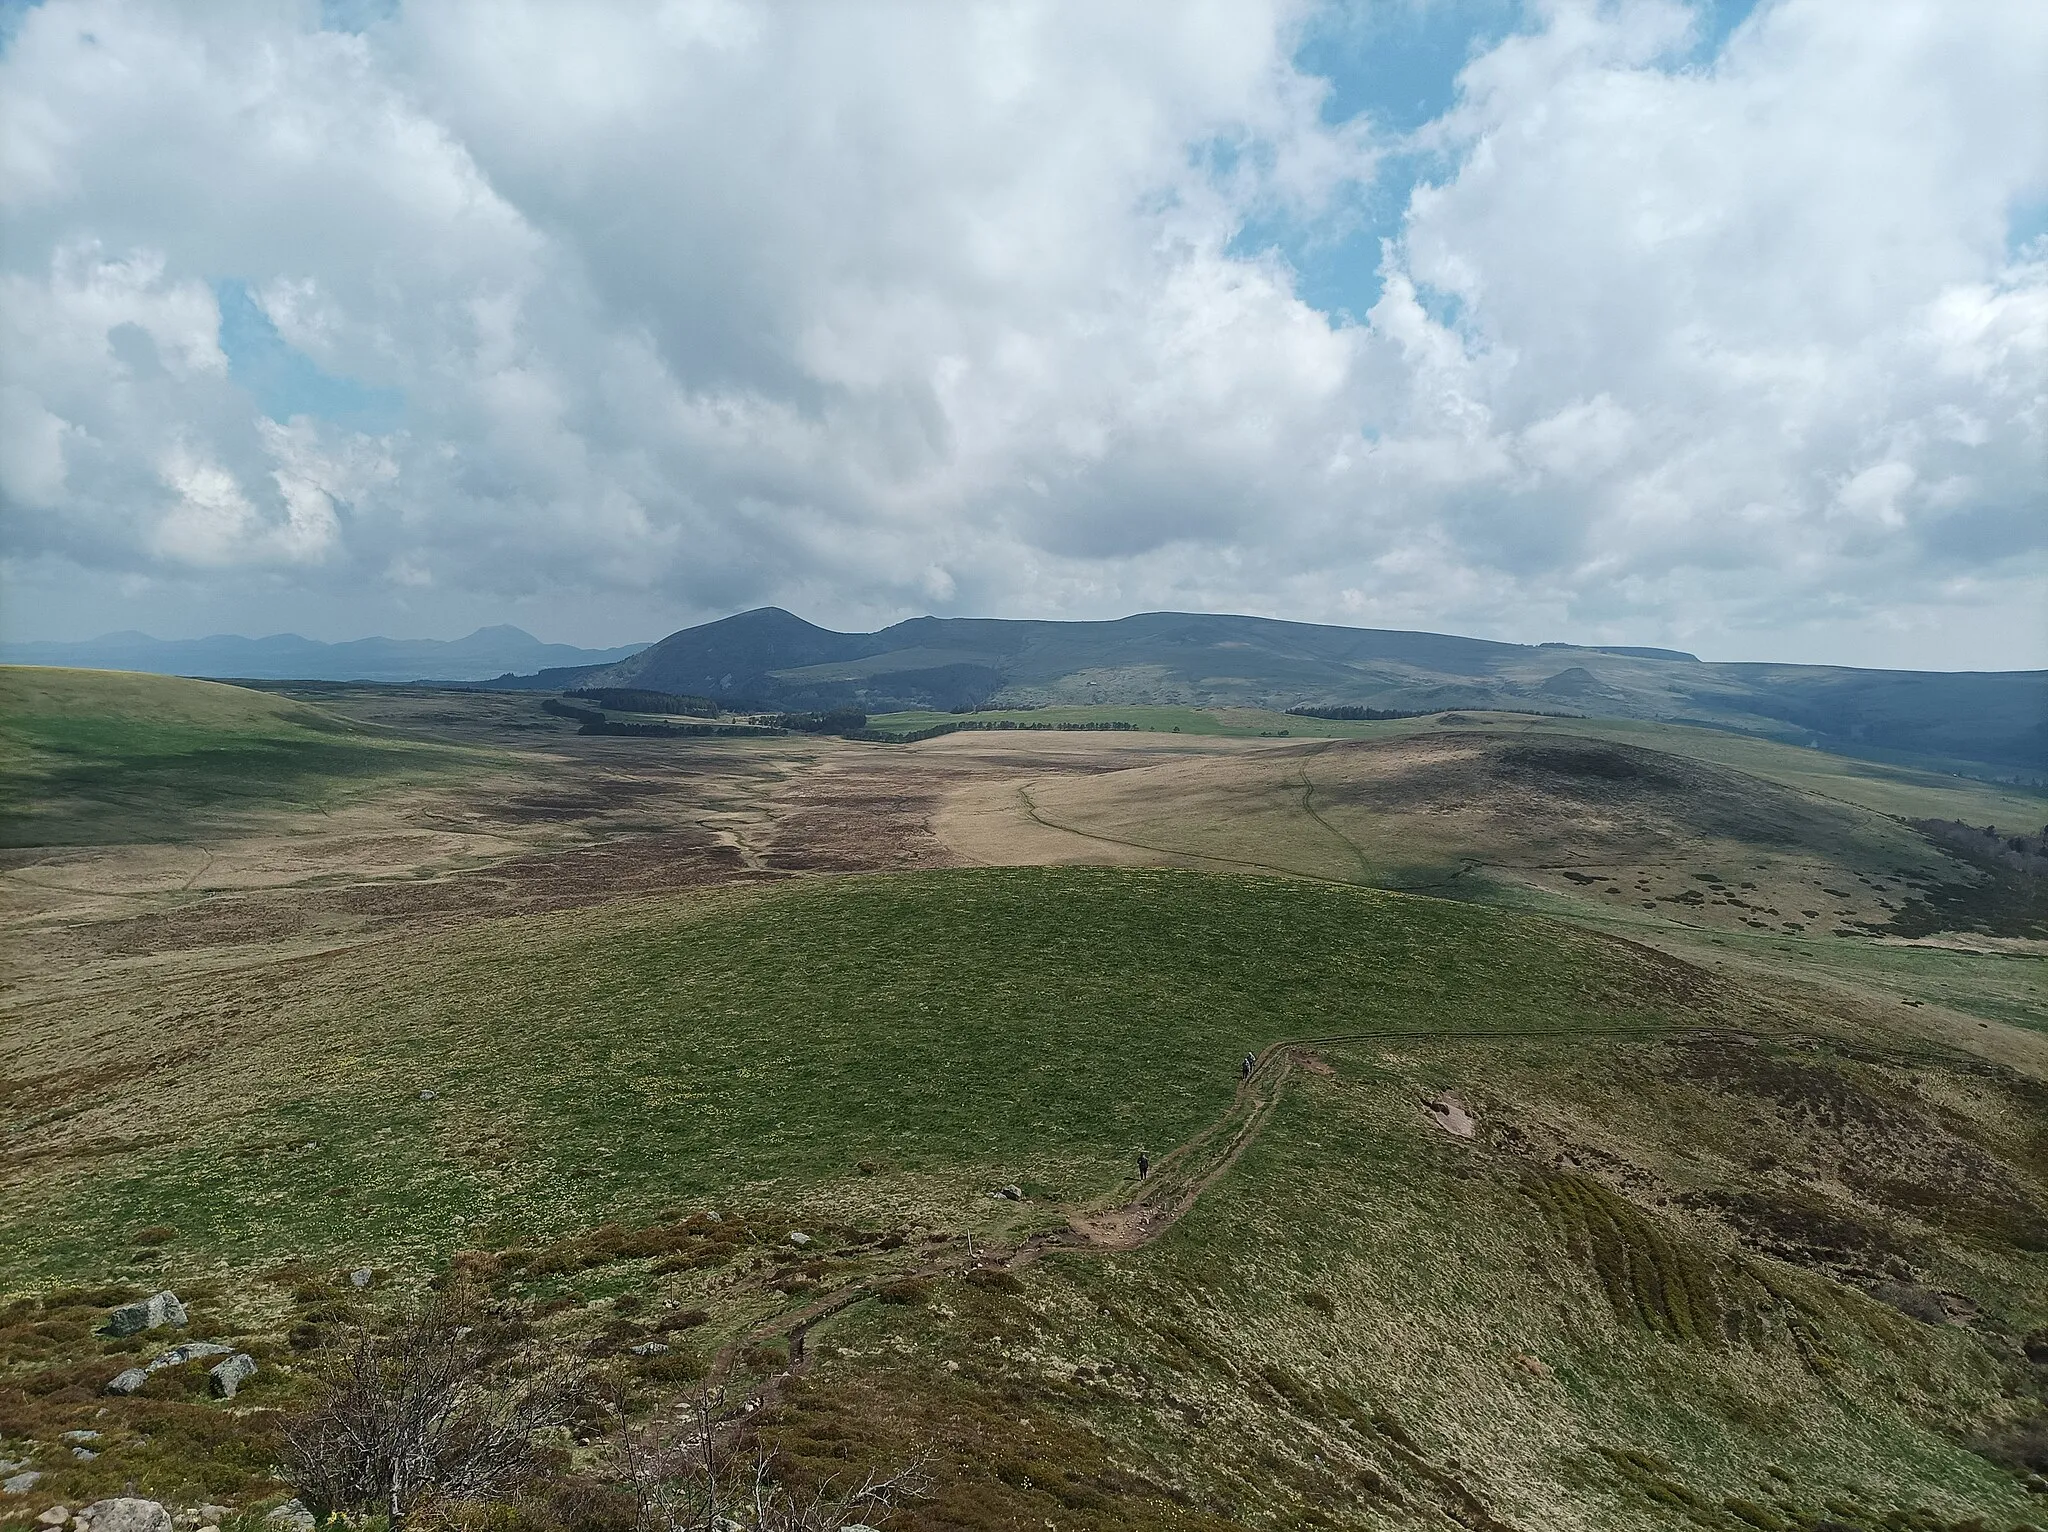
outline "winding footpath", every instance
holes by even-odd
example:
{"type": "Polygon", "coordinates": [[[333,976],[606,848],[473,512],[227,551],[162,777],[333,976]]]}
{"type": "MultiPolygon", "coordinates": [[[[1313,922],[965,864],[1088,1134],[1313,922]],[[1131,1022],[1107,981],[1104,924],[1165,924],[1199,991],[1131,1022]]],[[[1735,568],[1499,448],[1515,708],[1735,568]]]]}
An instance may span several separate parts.
{"type": "Polygon", "coordinates": [[[1065,1228],[1040,1232],[1015,1243],[950,1253],[915,1267],[862,1277],[757,1324],[725,1344],[713,1358],[704,1381],[707,1391],[720,1391],[748,1350],[779,1339],[788,1346],[788,1367],[760,1385],[719,1423],[733,1427],[775,1403],[788,1383],[812,1364],[808,1338],[812,1328],[898,1283],[962,1277],[976,1270],[1015,1271],[1050,1255],[1106,1255],[1139,1250],[1159,1239],[1195,1206],[1202,1195],[1236,1164],[1272,1119],[1285,1087],[1312,1049],[1361,1043],[1526,1041],[1593,1037],[1638,1040],[1729,1034],[1728,1027],[1639,1027],[1463,1030],[1393,1029],[1287,1039],[1269,1045],[1255,1056],[1252,1069],[1239,1080],[1228,1108],[1218,1119],[1156,1161],[1131,1198],[1073,1214],[1065,1228]]]}

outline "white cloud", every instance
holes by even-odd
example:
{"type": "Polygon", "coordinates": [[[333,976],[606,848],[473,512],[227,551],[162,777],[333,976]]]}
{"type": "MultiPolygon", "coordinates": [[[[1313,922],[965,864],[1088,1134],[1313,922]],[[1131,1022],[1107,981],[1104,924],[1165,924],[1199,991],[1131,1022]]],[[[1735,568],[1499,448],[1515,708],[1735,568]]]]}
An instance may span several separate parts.
{"type": "Polygon", "coordinates": [[[1468,66],[1457,106],[1405,145],[1322,120],[1323,86],[1288,61],[1299,16],[1288,4],[644,7],[442,0],[347,33],[320,31],[315,7],[52,0],[25,15],[0,64],[0,485],[14,566],[198,580],[193,628],[261,625],[236,613],[249,583],[176,571],[248,569],[369,629],[397,610],[510,613],[592,640],[647,636],[732,606],[777,599],[828,620],[877,622],[925,608],[1078,616],[1176,604],[1536,637],[1664,639],[1759,654],[1983,664],[2048,662],[2048,628],[2028,622],[2048,567],[2040,469],[2048,436],[2048,265],[2006,248],[2010,209],[2048,192],[2048,117],[2030,83],[2048,60],[2048,13],[2033,5],[1766,3],[1707,65],[1690,62],[1695,17],[1678,3],[1556,4],[1468,66]],[[1338,324],[1303,303],[1283,262],[1233,245],[1248,217],[1338,220],[1395,148],[1442,157],[1383,253],[1383,296],[1361,324],[1338,324]],[[323,369],[403,396],[403,423],[375,438],[313,415],[273,424],[228,371],[211,283],[243,281],[284,340],[323,369]],[[1967,629],[1944,615],[1989,606],[2016,619],[1967,629]]]}

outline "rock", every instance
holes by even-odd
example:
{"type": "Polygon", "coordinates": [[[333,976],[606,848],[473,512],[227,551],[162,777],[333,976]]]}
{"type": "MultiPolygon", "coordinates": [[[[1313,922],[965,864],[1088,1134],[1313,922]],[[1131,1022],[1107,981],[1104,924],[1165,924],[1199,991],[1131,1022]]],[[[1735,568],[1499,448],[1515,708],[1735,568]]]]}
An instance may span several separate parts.
{"type": "Polygon", "coordinates": [[[205,1504],[197,1507],[197,1515],[202,1525],[218,1526],[230,1511],[228,1507],[212,1504],[205,1504]]]}
{"type": "Polygon", "coordinates": [[[799,1249],[807,1247],[812,1241],[810,1236],[806,1233],[801,1231],[791,1231],[788,1236],[788,1242],[799,1249]]]}
{"type": "Polygon", "coordinates": [[[80,1517],[89,1523],[93,1532],[172,1532],[172,1519],[166,1508],[156,1501],[133,1497],[118,1497],[93,1503],[80,1512],[80,1517]]]}
{"type": "Polygon", "coordinates": [[[187,1311],[175,1294],[167,1290],[159,1292],[140,1302],[121,1306],[110,1312],[105,1328],[108,1333],[118,1336],[133,1334],[168,1324],[182,1328],[188,1321],[187,1311]]]}
{"type": "Polygon", "coordinates": [[[70,1519],[71,1513],[68,1508],[62,1505],[56,1505],[47,1508],[37,1516],[37,1523],[46,1526],[61,1526],[70,1519]]]}
{"type": "Polygon", "coordinates": [[[630,1353],[636,1356],[646,1357],[664,1354],[671,1350],[667,1344],[654,1340],[650,1340],[634,1345],[629,1348],[630,1353]]]}
{"type": "Polygon", "coordinates": [[[210,1390],[218,1398],[233,1399],[240,1385],[257,1372],[257,1365],[247,1353],[237,1353],[209,1370],[210,1390]]]}
{"type": "Polygon", "coordinates": [[[181,1344],[166,1351],[145,1365],[145,1369],[150,1372],[204,1358],[229,1355],[232,1348],[223,1344],[209,1341],[196,1341],[181,1344]]]}
{"type": "Polygon", "coordinates": [[[0,1483],[0,1492],[9,1495],[22,1495],[28,1493],[43,1475],[34,1469],[15,1474],[0,1483]]]}
{"type": "Polygon", "coordinates": [[[74,1429],[62,1433],[62,1440],[77,1443],[85,1443],[99,1440],[101,1436],[100,1431],[88,1429],[74,1429]]]}
{"type": "Polygon", "coordinates": [[[1476,1136],[1476,1121],[1462,1101],[1454,1095],[1446,1094],[1426,1103],[1432,1121],[1445,1132],[1455,1137],[1470,1140],[1476,1136]]]}
{"type": "Polygon", "coordinates": [[[283,1532],[312,1532],[317,1524],[315,1516],[298,1499],[292,1499],[273,1509],[265,1517],[266,1524],[283,1532]]]}
{"type": "Polygon", "coordinates": [[[364,1289],[370,1286],[374,1275],[372,1269],[367,1267],[360,1267],[349,1271],[348,1278],[351,1285],[358,1289],[364,1289]]]}
{"type": "Polygon", "coordinates": [[[89,1462],[95,1460],[99,1454],[91,1449],[84,1447],[74,1447],[71,1452],[74,1459],[83,1462],[89,1462]]]}
{"type": "Polygon", "coordinates": [[[997,1194],[1001,1198],[1015,1202],[1023,1200],[1023,1194],[1020,1187],[1011,1183],[1000,1188],[997,1194]]]}
{"type": "Polygon", "coordinates": [[[1514,1357],[1515,1366],[1534,1377],[1547,1379],[1554,1376],[1553,1369],[1536,1357],[1525,1354],[1519,1354],[1514,1357]]]}

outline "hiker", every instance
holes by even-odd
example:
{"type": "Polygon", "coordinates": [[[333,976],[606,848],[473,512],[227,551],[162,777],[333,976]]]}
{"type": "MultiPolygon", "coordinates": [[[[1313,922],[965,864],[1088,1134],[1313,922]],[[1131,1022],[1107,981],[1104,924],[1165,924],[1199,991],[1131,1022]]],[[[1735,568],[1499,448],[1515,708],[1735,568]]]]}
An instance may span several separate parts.
{"type": "Polygon", "coordinates": [[[1146,1152],[1141,1150],[1137,1156],[1138,1168],[1138,1173],[1141,1180],[1146,1178],[1149,1173],[1149,1156],[1146,1152]]]}
{"type": "Polygon", "coordinates": [[[1255,1060],[1255,1054],[1248,1052],[1243,1059],[1241,1069],[1241,1079],[1248,1081],[1253,1071],[1255,1060]]]}

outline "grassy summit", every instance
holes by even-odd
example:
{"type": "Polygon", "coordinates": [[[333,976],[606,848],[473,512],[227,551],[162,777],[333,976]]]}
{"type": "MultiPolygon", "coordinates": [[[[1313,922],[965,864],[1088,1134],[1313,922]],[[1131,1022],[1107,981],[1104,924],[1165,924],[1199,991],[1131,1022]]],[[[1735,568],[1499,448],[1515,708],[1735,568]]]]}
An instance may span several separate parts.
{"type": "Polygon", "coordinates": [[[251,808],[314,807],[341,784],[447,767],[451,753],[356,725],[307,705],[229,685],[141,674],[0,666],[0,844],[22,846],[187,838],[220,812],[251,808]]]}
{"type": "Polygon", "coordinates": [[[132,998],[118,1027],[145,1041],[124,1068],[84,1070],[110,1034],[55,1007],[19,1033],[20,1128],[59,1122],[78,1155],[52,1154],[9,1200],[4,1279],[88,1274],[137,1227],[174,1224],[191,1245],[239,1262],[300,1251],[336,1260],[432,1256],[473,1237],[455,1218],[513,1235],[552,1235],[684,1201],[826,1205],[842,1199],[957,1219],[1005,1182],[1026,1181],[1076,1205],[1113,1189],[1143,1147],[1162,1153],[1225,1108],[1242,1054],[1280,1039],[1371,1031],[1559,1033],[1694,1024],[1719,1011],[1713,984],[1679,964],[1568,928],[1486,909],[1290,881],[1103,869],[1015,869],[807,883],[764,894],[650,902],[546,920],[498,921],[395,950],[381,944],[268,973],[194,977],[132,998]],[[176,1126],[121,1145],[122,1124],[169,1120],[176,1126]]]}

